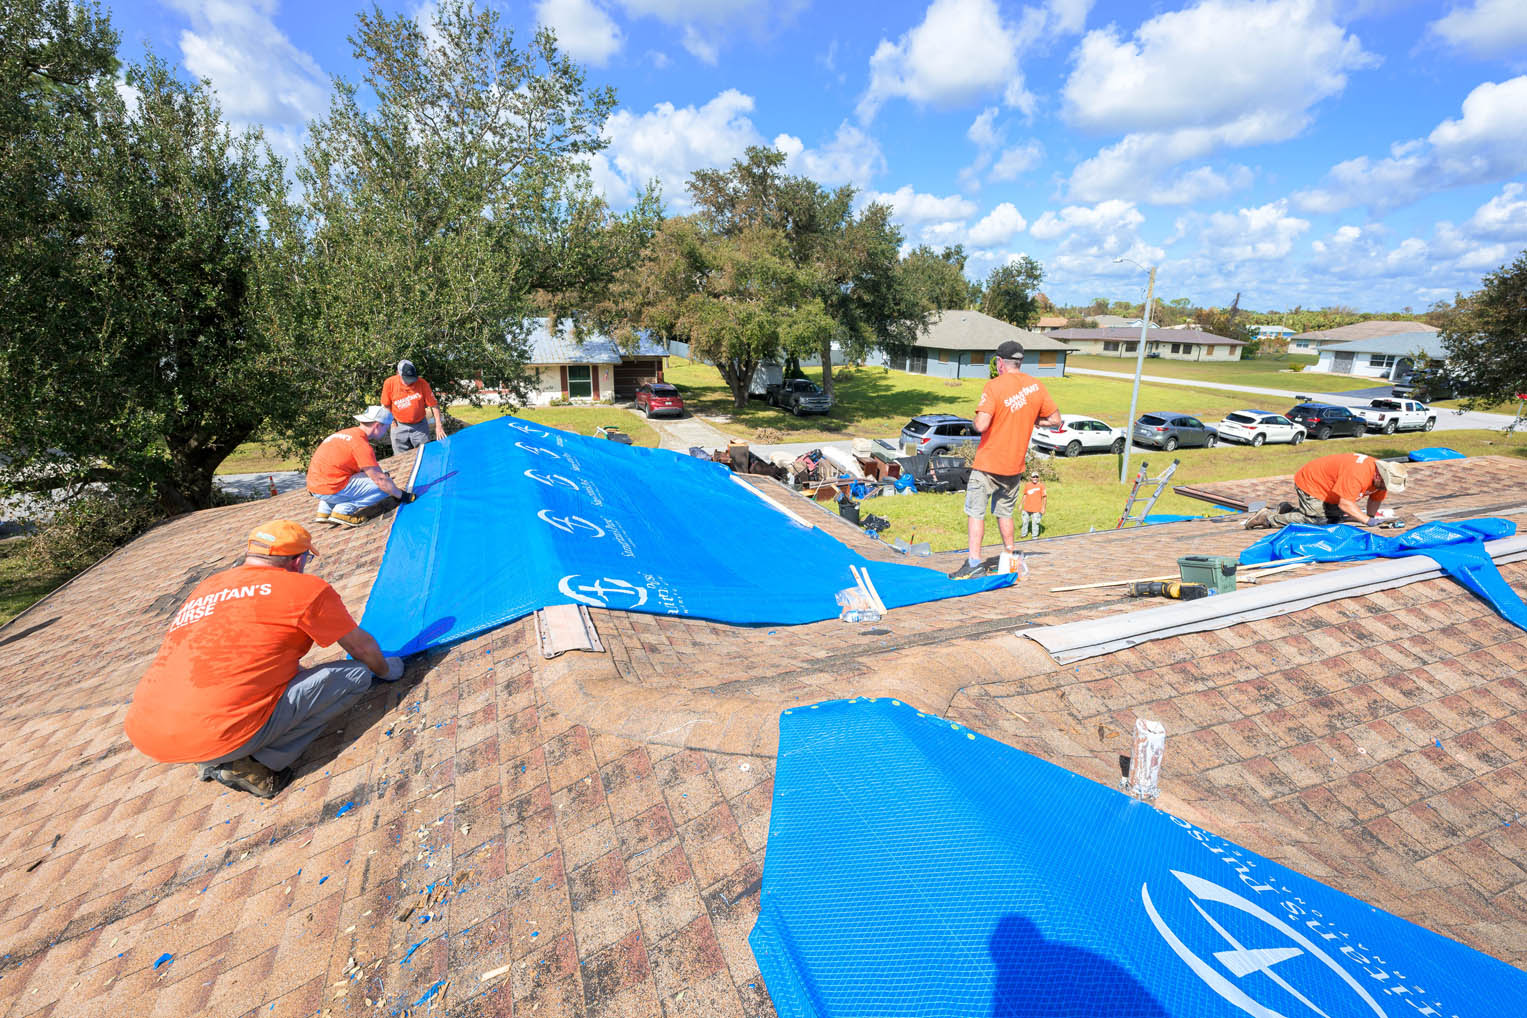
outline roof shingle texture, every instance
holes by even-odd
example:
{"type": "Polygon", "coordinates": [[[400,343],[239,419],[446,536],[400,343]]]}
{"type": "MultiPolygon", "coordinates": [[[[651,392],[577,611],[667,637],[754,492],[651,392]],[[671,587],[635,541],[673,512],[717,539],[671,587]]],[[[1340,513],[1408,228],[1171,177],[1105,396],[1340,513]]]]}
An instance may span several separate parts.
{"type": "Polygon", "coordinates": [[[1302,339],[1313,339],[1332,342],[1346,342],[1402,333],[1427,332],[1434,333],[1438,331],[1435,327],[1416,321],[1371,320],[1328,329],[1316,330],[1297,334],[1291,338],[1302,339]]]}
{"type": "MultiPolygon", "coordinates": [[[[120,733],[125,704],[180,601],[201,576],[229,564],[248,529],[271,516],[305,517],[304,494],[181,517],[151,531],[0,631],[6,659],[0,714],[12,734],[0,784],[1,1011],[13,1015],[310,1015],[404,1009],[436,987],[433,1013],[459,1015],[772,1015],[746,936],[755,920],[769,818],[778,710],[793,703],[888,691],[1114,787],[1136,716],[1163,721],[1169,733],[1161,806],[1382,907],[1519,965],[1527,963],[1527,835],[1515,815],[1527,798],[1527,638],[1443,579],[1209,633],[1174,637],[1062,669],[1014,629],[1135,609],[1117,588],[1051,594],[1054,585],[1169,572],[1184,551],[1233,553],[1259,535],[1209,520],[1031,543],[1029,579],[1009,590],[893,611],[878,625],[738,628],[698,620],[593,611],[607,653],[542,660],[527,620],[412,660],[403,682],[383,686],[308,751],[295,784],[269,804],[193,779],[190,768],[160,765],[139,756],[120,733]]],[[[391,525],[386,518],[357,531],[321,533],[321,570],[359,616],[391,525]]],[[[1454,475],[1451,483],[1498,502],[1523,489],[1527,461],[1503,460],[1454,475]]],[[[1471,462],[1426,465],[1434,477],[1394,501],[1403,514],[1468,509],[1429,491],[1471,462]]],[[[871,555],[892,554],[823,510],[818,525],[871,555]]],[[[1518,590],[1527,587],[1527,563],[1503,570],[1518,590]]],[[[755,478],[769,497],[795,498],[755,478]]]]}
{"type": "Polygon", "coordinates": [[[1075,351],[1046,334],[1030,331],[973,310],[944,310],[933,314],[927,331],[916,338],[914,345],[922,348],[979,351],[995,351],[1003,342],[1016,341],[1027,351],[1075,351]]]}

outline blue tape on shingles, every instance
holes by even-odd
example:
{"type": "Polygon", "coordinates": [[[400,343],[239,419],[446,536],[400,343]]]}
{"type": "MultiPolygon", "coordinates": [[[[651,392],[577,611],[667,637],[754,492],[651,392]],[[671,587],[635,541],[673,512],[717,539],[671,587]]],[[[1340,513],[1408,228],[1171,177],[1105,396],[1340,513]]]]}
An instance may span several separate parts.
{"type": "Polygon", "coordinates": [[[484,632],[551,604],[578,604],[663,615],[691,616],[738,624],[797,624],[835,618],[837,591],[856,585],[850,566],[864,567],[888,608],[995,589],[1012,583],[1010,574],[954,582],[933,569],[867,560],[821,530],[794,520],[736,481],[724,466],[669,452],[588,438],[510,418],[479,424],[422,448],[413,488],[420,498],[400,509],[361,624],[389,654],[408,654],[484,632]]]}
{"type": "Polygon", "coordinates": [[[862,699],[795,708],[783,714],[757,925],[748,939],[780,1018],[956,1018],[1083,1018],[1226,1018],[1250,1014],[1366,1018],[1413,1013],[1394,988],[1445,1016],[1516,1014],[1527,988],[1527,973],[1371,906],[1198,827],[1026,753],[895,701],[862,699]]]}
{"type": "Polygon", "coordinates": [[[1424,524],[1394,538],[1346,524],[1332,527],[1292,526],[1273,532],[1241,552],[1240,563],[1246,565],[1304,556],[1318,562],[1335,562],[1381,557],[1395,558],[1423,555],[1433,559],[1446,574],[1491,605],[1498,615],[1527,631],[1527,605],[1502,577],[1483,545],[1485,541],[1514,536],[1517,528],[1513,522],[1496,517],[1448,523],[1434,522],[1424,524]]]}

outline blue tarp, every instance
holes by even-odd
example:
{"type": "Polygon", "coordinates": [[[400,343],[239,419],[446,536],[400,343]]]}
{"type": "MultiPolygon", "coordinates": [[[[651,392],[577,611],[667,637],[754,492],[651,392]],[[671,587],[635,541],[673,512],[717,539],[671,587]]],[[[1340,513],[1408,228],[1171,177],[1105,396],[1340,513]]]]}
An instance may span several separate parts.
{"type": "Polygon", "coordinates": [[[749,940],[780,1018],[1015,1016],[1038,1018],[1297,1018],[1397,1018],[1422,1014],[1495,1016],[1522,1013],[1527,973],[1373,907],[1191,824],[1064,769],[896,701],[860,699],[792,709],[783,714],[758,921],[749,940]]]}
{"type": "Polygon", "coordinates": [[[1426,447],[1411,451],[1407,458],[1413,462],[1424,462],[1459,459],[1467,458],[1464,454],[1447,447],[1426,447]]]}
{"type": "Polygon", "coordinates": [[[1448,575],[1485,601],[1502,617],[1527,631],[1527,606],[1500,574],[1482,542],[1515,535],[1516,524],[1498,517],[1448,523],[1428,522],[1396,537],[1349,525],[1325,527],[1295,525],[1273,532],[1241,552],[1240,564],[1249,565],[1306,556],[1317,562],[1337,562],[1379,557],[1395,558],[1422,555],[1432,558],[1448,575]]]}
{"type": "MultiPolygon", "coordinates": [[[[548,605],[577,603],[663,615],[684,615],[742,624],[796,624],[837,617],[836,592],[855,585],[850,565],[865,567],[888,608],[1006,587],[1011,574],[956,582],[929,568],[868,561],[822,531],[795,521],[736,479],[721,465],[661,450],[631,447],[506,418],[478,425],[423,447],[413,486],[419,500],[400,509],[361,623],[389,653],[412,653],[486,631],[548,605]]],[[[802,501],[802,512],[818,511],[802,501]]]]}

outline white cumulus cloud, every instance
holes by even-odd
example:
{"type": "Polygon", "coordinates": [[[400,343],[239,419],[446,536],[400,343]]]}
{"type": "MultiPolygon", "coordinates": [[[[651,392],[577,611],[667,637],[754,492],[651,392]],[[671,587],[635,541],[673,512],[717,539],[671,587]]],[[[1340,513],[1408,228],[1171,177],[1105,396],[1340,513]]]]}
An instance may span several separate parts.
{"type": "Polygon", "coordinates": [[[999,204],[969,230],[967,237],[969,243],[980,248],[1001,244],[1026,228],[1028,222],[1011,202],[1004,202],[999,204]]]}
{"type": "Polygon", "coordinates": [[[805,0],[620,0],[621,6],[630,17],[651,17],[681,31],[680,44],[697,59],[714,66],[718,63],[722,47],[744,33],[757,37],[768,37],[790,22],[805,5],[805,0]]]}
{"type": "Polygon", "coordinates": [[[1045,212],[1029,226],[1029,233],[1038,240],[1056,242],[1055,252],[1044,261],[1047,277],[1063,287],[1078,287],[1104,278],[1133,277],[1140,273],[1138,266],[1116,260],[1127,259],[1144,265],[1157,264],[1165,257],[1164,249],[1141,240],[1139,232],[1146,217],[1132,202],[1110,199],[1091,206],[1075,205],[1045,212]]]}
{"type": "Polygon", "coordinates": [[[1279,260],[1292,253],[1295,241],[1311,227],[1309,221],[1288,214],[1288,203],[1285,198],[1257,207],[1240,209],[1234,212],[1216,211],[1203,216],[1187,217],[1178,221],[1177,234],[1184,235],[1191,233],[1195,224],[1206,255],[1214,259],[1233,262],[1279,260]]]}
{"type": "Polygon", "coordinates": [[[886,101],[900,97],[921,105],[946,108],[984,96],[1002,94],[1007,105],[1031,112],[1034,100],[1025,87],[1019,63],[1020,49],[1032,38],[1043,18],[1028,18],[1028,27],[1006,21],[994,0],[932,0],[922,21],[894,42],[882,39],[870,59],[870,83],[857,108],[861,119],[870,120],[886,101]]]}
{"type": "Polygon", "coordinates": [[[1430,193],[1454,187],[1507,179],[1520,173],[1527,164],[1527,74],[1498,83],[1486,81],[1472,90],[1462,103],[1460,117],[1443,121],[1424,139],[1414,139],[1393,144],[1389,156],[1378,159],[1361,156],[1336,164],[1321,186],[1294,194],[1299,208],[1311,212],[1333,212],[1364,204],[1378,214],[1408,204],[1430,193]]]}
{"type": "Polygon", "coordinates": [[[540,0],[536,7],[537,23],[555,30],[560,48],[577,60],[602,68],[624,43],[623,33],[606,11],[592,0],[540,0]]]}
{"type": "Polygon", "coordinates": [[[190,27],[181,31],[178,40],[183,62],[190,74],[210,79],[227,117],[237,127],[261,125],[273,147],[288,159],[298,153],[307,123],[323,114],[328,106],[329,80],[312,56],[292,43],[274,24],[277,0],[257,0],[243,5],[210,0],[169,0],[170,5],[189,17],[190,27]]]}
{"type": "Polygon", "coordinates": [[[839,126],[832,138],[818,148],[807,148],[800,138],[787,134],[779,134],[772,144],[787,155],[787,169],[790,173],[803,175],[827,187],[849,184],[861,190],[885,170],[886,160],[878,141],[860,127],[844,120],[839,126]]]}
{"type": "Polygon", "coordinates": [[[1072,196],[1088,202],[1117,197],[1154,201],[1192,201],[1228,193],[1244,175],[1207,169],[1173,179],[1169,171],[1181,163],[1227,149],[1283,141],[1299,133],[1311,122],[1316,104],[1344,90],[1350,72],[1376,64],[1361,42],[1333,19],[1328,5],[1320,0],[1203,0],[1190,8],[1156,15],[1127,39],[1113,26],[1088,32],[1075,52],[1074,67],[1064,87],[1064,113],[1072,124],[1091,131],[1128,133],[1077,168],[1067,189],[1072,196]]]}
{"type": "Polygon", "coordinates": [[[873,192],[866,195],[867,200],[891,206],[896,220],[906,225],[918,225],[938,221],[964,220],[978,209],[974,202],[960,195],[939,196],[915,191],[913,187],[906,185],[893,192],[873,192]]]}
{"type": "Polygon", "coordinates": [[[1479,57],[1514,56],[1519,62],[1527,51],[1527,4],[1519,0],[1474,0],[1474,2],[1453,7],[1446,15],[1429,25],[1430,32],[1449,45],[1479,57]]]}
{"type": "Polygon", "coordinates": [[[685,185],[691,173],[699,169],[725,166],[742,155],[748,146],[764,142],[749,116],[755,105],[753,97],[729,88],[700,106],[675,107],[672,103],[659,103],[643,114],[620,108],[606,122],[604,134],[610,145],[590,160],[593,182],[616,207],[629,203],[635,191],[654,179],[661,184],[665,201],[681,211],[690,207],[685,185]]]}

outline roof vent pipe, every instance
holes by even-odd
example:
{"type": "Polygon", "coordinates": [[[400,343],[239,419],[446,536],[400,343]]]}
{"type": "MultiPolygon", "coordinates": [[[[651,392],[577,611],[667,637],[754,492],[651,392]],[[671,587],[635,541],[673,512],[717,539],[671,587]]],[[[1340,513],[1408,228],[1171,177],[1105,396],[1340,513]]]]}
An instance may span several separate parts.
{"type": "Polygon", "coordinates": [[[1164,726],[1158,722],[1137,719],[1135,723],[1134,738],[1128,775],[1123,779],[1125,791],[1144,802],[1159,797],[1159,776],[1164,755],[1165,733],[1164,726]]]}

